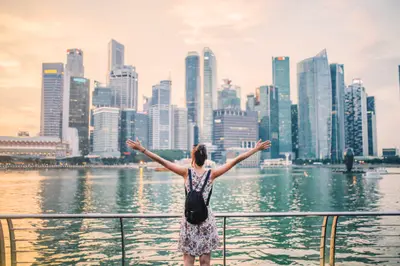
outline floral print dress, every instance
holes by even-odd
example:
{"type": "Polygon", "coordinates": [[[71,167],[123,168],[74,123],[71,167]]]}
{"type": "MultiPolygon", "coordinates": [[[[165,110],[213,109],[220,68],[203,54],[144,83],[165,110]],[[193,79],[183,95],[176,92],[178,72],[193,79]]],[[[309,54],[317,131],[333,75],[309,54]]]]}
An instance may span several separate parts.
{"type": "MultiPolygon", "coordinates": [[[[198,257],[204,254],[208,254],[212,251],[217,249],[220,244],[216,222],[216,220],[211,210],[210,206],[208,206],[208,217],[205,221],[198,225],[188,223],[184,214],[182,218],[180,229],[180,235],[178,243],[178,250],[186,254],[190,254],[191,256],[198,257]]],[[[192,175],[193,189],[200,191],[206,178],[208,170],[199,177],[191,167],[190,170],[192,175]]],[[[203,192],[203,197],[206,201],[212,188],[212,181],[210,177],[203,192]]],[[[189,177],[185,181],[185,188],[188,193],[190,190],[189,177]]]]}

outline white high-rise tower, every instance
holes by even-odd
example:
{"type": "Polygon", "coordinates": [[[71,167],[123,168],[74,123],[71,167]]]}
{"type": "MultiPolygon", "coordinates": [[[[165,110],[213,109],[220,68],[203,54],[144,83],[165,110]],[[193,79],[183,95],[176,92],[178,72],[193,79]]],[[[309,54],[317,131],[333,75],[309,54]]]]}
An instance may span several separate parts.
{"type": "Polygon", "coordinates": [[[202,127],[201,131],[202,135],[201,138],[201,142],[207,144],[211,145],[212,141],[213,115],[213,110],[217,109],[217,65],[216,58],[214,54],[210,48],[206,47],[203,51],[204,68],[203,82],[204,86],[203,93],[203,104],[202,127]]]}
{"type": "Polygon", "coordinates": [[[124,54],[125,50],[124,45],[112,39],[109,43],[108,46],[108,67],[107,78],[109,78],[110,73],[114,67],[119,66],[123,66],[125,62],[124,59],[124,54]]]}

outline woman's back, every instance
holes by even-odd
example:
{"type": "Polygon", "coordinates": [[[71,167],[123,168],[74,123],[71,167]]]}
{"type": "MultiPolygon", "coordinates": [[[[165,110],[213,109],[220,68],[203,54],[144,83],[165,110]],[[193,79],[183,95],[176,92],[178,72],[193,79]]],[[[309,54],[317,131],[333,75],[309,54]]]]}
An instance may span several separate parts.
{"type": "MultiPolygon", "coordinates": [[[[181,222],[180,237],[178,245],[180,251],[195,257],[204,254],[209,254],[211,251],[216,249],[220,243],[215,218],[209,206],[208,208],[208,217],[205,221],[198,225],[192,224],[187,221],[185,216],[183,215],[181,222]]],[[[193,190],[200,191],[207,177],[207,173],[212,170],[207,170],[200,174],[197,173],[193,168],[189,168],[192,178],[192,186],[193,190]]],[[[211,195],[212,187],[212,181],[209,177],[203,192],[203,198],[206,203],[211,195]]],[[[185,181],[186,194],[190,191],[190,178],[188,177],[185,181]]]]}
{"type": "MultiPolygon", "coordinates": [[[[203,173],[199,174],[195,172],[197,171],[193,168],[189,168],[188,171],[191,171],[192,186],[193,190],[200,191],[205,182],[208,171],[212,171],[210,170],[206,169],[203,173]]],[[[211,176],[208,180],[203,192],[203,197],[207,202],[208,197],[212,195],[210,195],[212,188],[212,181],[211,176]]],[[[185,187],[187,194],[190,190],[190,180],[189,176],[187,177],[185,181],[185,187]]]]}

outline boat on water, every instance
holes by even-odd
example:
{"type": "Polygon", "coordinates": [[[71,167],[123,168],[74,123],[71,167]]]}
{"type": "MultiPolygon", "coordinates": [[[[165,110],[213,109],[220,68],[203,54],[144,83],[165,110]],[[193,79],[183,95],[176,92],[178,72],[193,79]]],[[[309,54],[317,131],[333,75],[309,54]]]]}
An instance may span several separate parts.
{"type": "Polygon", "coordinates": [[[292,161],[290,160],[286,160],[282,158],[277,158],[279,159],[266,159],[260,164],[260,168],[262,169],[271,168],[284,168],[291,167],[292,165],[292,161]]]}

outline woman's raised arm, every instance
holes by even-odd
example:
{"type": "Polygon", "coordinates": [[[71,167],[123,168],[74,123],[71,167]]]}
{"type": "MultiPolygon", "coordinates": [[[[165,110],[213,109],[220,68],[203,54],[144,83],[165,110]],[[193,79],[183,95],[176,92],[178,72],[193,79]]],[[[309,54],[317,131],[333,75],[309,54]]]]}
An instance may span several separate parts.
{"type": "Polygon", "coordinates": [[[138,139],[135,141],[129,139],[126,143],[129,147],[133,149],[141,152],[154,161],[160,164],[169,170],[185,178],[187,176],[188,170],[187,168],[183,167],[164,159],[161,157],[155,154],[143,147],[138,139]]]}
{"type": "Polygon", "coordinates": [[[213,180],[227,172],[237,164],[246,159],[257,152],[260,151],[267,149],[271,147],[271,142],[268,140],[264,142],[261,142],[261,140],[259,140],[256,145],[256,147],[248,151],[241,154],[235,158],[231,161],[214,170],[212,170],[211,176],[212,180],[213,180]]]}

